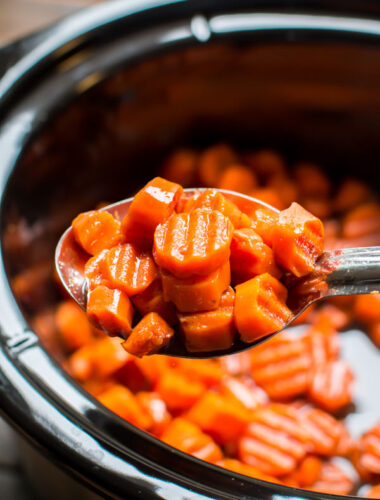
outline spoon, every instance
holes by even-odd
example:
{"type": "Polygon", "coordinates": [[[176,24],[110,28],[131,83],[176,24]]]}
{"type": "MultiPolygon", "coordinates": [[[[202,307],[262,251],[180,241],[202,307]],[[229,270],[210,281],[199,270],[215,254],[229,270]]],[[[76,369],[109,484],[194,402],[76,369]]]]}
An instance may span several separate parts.
{"type": "MultiPolygon", "coordinates": [[[[288,306],[295,316],[280,330],[258,339],[250,344],[237,339],[232,346],[225,350],[201,352],[188,352],[179,335],[174,335],[169,344],[159,351],[159,354],[197,359],[218,357],[245,351],[266,340],[288,327],[311,304],[321,299],[336,296],[375,293],[380,292],[380,247],[364,247],[325,251],[318,260],[314,271],[308,275],[300,278],[292,277],[288,279],[286,284],[289,291],[288,300],[288,306]]],[[[59,278],[67,291],[84,311],[86,307],[87,286],[84,274],[84,266],[89,257],[76,243],[70,226],[65,232],[60,239],[56,248],[55,263],[59,278]]],[[[232,201],[245,213],[261,206],[278,214],[278,210],[261,201],[239,193],[225,190],[218,190],[225,196],[232,201]]],[[[127,212],[133,198],[129,198],[102,208],[121,220],[127,212]]],[[[187,193],[192,194],[195,189],[186,189],[187,193]]]]}

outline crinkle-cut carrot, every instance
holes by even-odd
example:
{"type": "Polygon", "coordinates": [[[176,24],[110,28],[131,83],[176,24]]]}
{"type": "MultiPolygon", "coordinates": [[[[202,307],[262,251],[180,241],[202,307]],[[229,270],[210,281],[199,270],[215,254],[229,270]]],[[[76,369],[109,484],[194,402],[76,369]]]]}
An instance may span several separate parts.
{"type": "Polygon", "coordinates": [[[317,197],[312,197],[308,197],[302,198],[300,202],[303,207],[308,211],[320,219],[324,220],[331,216],[332,210],[333,210],[332,203],[330,199],[325,199],[317,197]]]}
{"type": "Polygon", "coordinates": [[[216,186],[223,170],[232,164],[236,164],[237,160],[236,154],[233,151],[227,144],[217,144],[203,151],[200,155],[198,165],[198,172],[201,183],[206,186],[216,186]]]}
{"type": "Polygon", "coordinates": [[[168,356],[156,355],[152,355],[152,356],[140,358],[136,358],[135,361],[137,366],[144,376],[148,382],[150,387],[155,386],[158,381],[163,373],[165,371],[170,368],[170,359],[168,356]]]}
{"type": "Polygon", "coordinates": [[[119,289],[125,292],[128,296],[132,296],[144,292],[148,287],[158,276],[157,268],[150,252],[141,250],[133,244],[126,243],[126,244],[116,246],[109,250],[105,257],[104,270],[104,274],[111,287],[119,289]]]}
{"type": "Polygon", "coordinates": [[[272,246],[276,260],[284,268],[299,277],[307,274],[313,270],[316,261],[323,251],[323,245],[324,235],[322,222],[296,203],[293,203],[289,208],[280,212],[277,223],[273,229],[272,235],[273,239],[272,246]]]}
{"type": "Polygon", "coordinates": [[[380,321],[379,321],[370,325],[369,330],[369,335],[375,345],[380,348],[380,321]]]}
{"type": "Polygon", "coordinates": [[[176,358],[176,368],[179,372],[184,374],[189,380],[199,381],[209,387],[218,387],[224,374],[219,362],[219,360],[213,359],[198,359],[198,360],[182,358],[176,358]]]}
{"type": "Polygon", "coordinates": [[[230,250],[231,248],[230,262],[232,275],[234,283],[241,283],[250,279],[260,274],[268,273],[277,278],[281,277],[282,272],[277,266],[274,257],[272,249],[264,243],[262,239],[254,229],[250,228],[234,230],[230,250]]]}
{"type": "Polygon", "coordinates": [[[131,301],[140,314],[144,316],[150,312],[154,312],[160,315],[165,321],[171,325],[173,325],[177,322],[176,311],[173,304],[164,300],[164,298],[161,281],[162,280],[158,279],[153,281],[145,291],[132,297],[131,296],[131,301]]]}
{"type": "Polygon", "coordinates": [[[212,437],[218,444],[224,444],[237,439],[244,430],[249,421],[250,416],[250,412],[241,405],[228,398],[216,393],[211,392],[207,392],[191,407],[187,414],[188,419],[198,425],[201,429],[212,437]]]}
{"type": "Polygon", "coordinates": [[[269,179],[274,176],[285,176],[285,164],[284,160],[281,155],[274,151],[270,150],[261,150],[245,155],[245,159],[248,164],[253,170],[261,179],[265,180],[269,179]]]}
{"type": "Polygon", "coordinates": [[[76,350],[89,342],[93,337],[93,331],[85,313],[79,306],[72,301],[62,301],[59,305],[56,311],[56,320],[60,336],[62,339],[66,347],[70,350],[76,350]]]}
{"type": "Polygon", "coordinates": [[[331,303],[327,303],[316,310],[314,308],[314,312],[310,318],[314,324],[318,324],[318,323],[327,321],[336,329],[339,331],[345,329],[349,324],[352,320],[353,316],[352,310],[340,308],[331,303]]]}
{"type": "Polygon", "coordinates": [[[218,308],[210,311],[193,313],[178,313],[179,325],[184,337],[185,346],[189,352],[196,352],[226,349],[230,347],[233,343],[235,334],[235,330],[233,312],[234,307],[235,293],[230,286],[221,296],[218,308]]]}
{"type": "Polygon", "coordinates": [[[263,473],[259,470],[236,459],[229,458],[225,458],[216,463],[219,466],[231,471],[254,478],[264,481],[277,483],[281,482],[277,478],[263,473]]]}
{"type": "Polygon", "coordinates": [[[156,392],[140,392],[136,394],[136,398],[138,402],[144,411],[148,414],[151,419],[152,423],[149,430],[156,436],[160,437],[165,430],[166,430],[172,419],[170,414],[168,411],[165,403],[156,392]]]}
{"type": "Polygon", "coordinates": [[[118,336],[126,338],[131,331],[132,327],[133,311],[133,307],[127,295],[123,291],[115,289],[111,289],[104,286],[99,286],[88,292],[86,312],[89,319],[94,326],[105,331],[112,336],[118,336]]]}
{"type": "Polygon", "coordinates": [[[365,498],[380,499],[380,485],[376,485],[374,486],[372,486],[367,492],[366,491],[365,498]]]}
{"type": "Polygon", "coordinates": [[[152,420],[150,416],[140,404],[136,398],[128,388],[121,385],[116,384],[98,396],[99,402],[118,415],[132,424],[145,430],[149,429],[152,425],[152,420]]]}
{"type": "Polygon", "coordinates": [[[351,493],[354,485],[353,481],[339,465],[329,462],[323,462],[320,474],[316,482],[310,486],[306,487],[307,490],[334,495],[347,495],[351,493]]]}
{"type": "Polygon", "coordinates": [[[122,236],[120,226],[120,222],[115,219],[111,214],[105,211],[90,211],[78,215],[72,222],[72,227],[75,240],[85,251],[91,255],[95,255],[105,249],[108,249],[121,242],[122,236]]]}
{"type": "Polygon", "coordinates": [[[380,421],[378,423],[362,435],[356,444],[352,460],[356,468],[362,479],[366,481],[374,481],[380,479],[380,421]]]}
{"type": "Polygon", "coordinates": [[[269,180],[268,187],[275,190],[279,197],[282,202],[282,206],[286,207],[298,199],[298,188],[296,183],[291,179],[285,176],[281,175],[275,175],[269,180]]]}
{"type": "Polygon", "coordinates": [[[209,311],[218,308],[223,293],[228,287],[230,283],[230,265],[228,260],[221,267],[213,271],[209,275],[203,276],[194,276],[186,278],[178,278],[163,270],[161,272],[164,300],[173,302],[178,311],[185,313],[193,313],[203,311],[209,311]]]}
{"type": "Polygon", "coordinates": [[[91,290],[98,286],[104,285],[109,287],[110,283],[105,277],[105,270],[106,256],[109,250],[106,249],[90,258],[86,263],[84,269],[84,274],[87,280],[88,290],[91,290]]]}
{"type": "Polygon", "coordinates": [[[368,202],[358,206],[350,211],[343,219],[342,224],[342,236],[346,239],[358,239],[362,237],[374,234],[379,233],[380,229],[380,204],[375,202],[368,202]]]}
{"type": "Polygon", "coordinates": [[[343,361],[339,360],[330,362],[314,369],[310,377],[308,393],[309,398],[318,406],[332,413],[337,412],[349,404],[352,400],[353,383],[354,377],[348,364],[343,361]]]}
{"type": "Polygon", "coordinates": [[[236,376],[239,375],[249,375],[251,370],[251,356],[250,352],[246,351],[220,358],[221,368],[228,374],[236,376]]]}
{"type": "Polygon", "coordinates": [[[310,349],[311,360],[311,364],[310,368],[314,367],[318,368],[325,365],[329,362],[337,359],[339,354],[339,336],[334,326],[328,317],[320,317],[317,322],[309,327],[305,334],[304,340],[308,345],[310,349]]]}
{"type": "Polygon", "coordinates": [[[167,345],[170,341],[174,334],[174,330],[168,325],[168,323],[155,312],[151,312],[144,316],[140,322],[134,327],[127,340],[123,344],[123,348],[129,353],[138,357],[154,354],[167,345]]]}
{"type": "Polygon", "coordinates": [[[374,294],[362,295],[355,296],[354,314],[357,319],[363,323],[367,325],[376,322],[380,322],[380,293],[372,293],[374,294]]]}
{"type": "Polygon", "coordinates": [[[174,211],[176,205],[184,189],[178,184],[169,181],[160,177],[156,177],[149,182],[135,195],[127,213],[122,221],[121,228],[127,242],[136,244],[144,248],[148,247],[150,248],[153,241],[154,232],[158,224],[164,222],[174,211]]]}
{"type": "Polygon", "coordinates": [[[236,293],[234,314],[236,327],[243,341],[248,342],[253,342],[254,340],[282,329],[292,316],[292,312],[286,307],[287,292],[286,288],[275,278],[267,273],[264,273],[250,280],[236,286],[236,293]]]}
{"type": "Polygon", "coordinates": [[[293,172],[294,177],[300,192],[300,196],[315,196],[321,198],[326,198],[329,196],[331,189],[331,182],[321,168],[315,165],[307,163],[297,165],[293,172]]]}
{"type": "Polygon", "coordinates": [[[157,264],[177,277],[188,277],[194,275],[204,275],[209,274],[225,263],[229,257],[233,226],[229,219],[216,210],[197,209],[191,212],[173,215],[166,222],[159,225],[155,232],[153,254],[157,264]]]}
{"type": "Polygon", "coordinates": [[[373,195],[370,188],[368,184],[358,179],[348,178],[341,185],[339,189],[334,198],[334,206],[335,210],[341,213],[346,213],[354,208],[359,205],[364,203],[373,198],[373,195]]]}
{"type": "Polygon", "coordinates": [[[243,405],[247,410],[253,410],[269,402],[268,396],[265,391],[255,384],[251,378],[247,377],[239,377],[225,376],[222,381],[220,388],[223,395],[233,398],[233,400],[243,405]]]}
{"type": "Polygon", "coordinates": [[[204,384],[198,381],[190,380],[189,378],[173,369],[168,369],[163,373],[156,386],[156,390],[165,402],[170,411],[186,410],[195,404],[206,390],[206,388],[204,384]]]}
{"type": "Polygon", "coordinates": [[[203,460],[214,463],[221,459],[223,455],[221,450],[211,437],[201,431],[201,430],[198,426],[184,418],[178,417],[173,420],[161,437],[162,441],[169,445],[203,460]]]}
{"type": "Polygon", "coordinates": [[[196,185],[198,153],[190,149],[177,149],[166,159],[162,167],[161,174],[162,172],[162,177],[170,181],[185,187],[190,187],[196,185]]]}
{"type": "MultiPolygon", "coordinates": [[[[248,192],[251,197],[261,201],[271,206],[280,210],[284,209],[285,206],[277,190],[273,188],[267,187],[259,188],[248,192]]],[[[260,208],[260,203],[256,205],[260,208]]]]}
{"type": "Polygon", "coordinates": [[[252,219],[252,227],[261,237],[266,245],[272,247],[273,233],[273,227],[277,224],[278,218],[278,213],[265,207],[261,207],[256,209],[250,214],[252,219]]]}
{"type": "Polygon", "coordinates": [[[312,455],[308,455],[302,460],[294,474],[296,480],[301,487],[305,487],[310,486],[317,481],[320,476],[322,469],[322,460],[318,457],[312,455]]]}
{"type": "Polygon", "coordinates": [[[230,190],[247,194],[255,188],[257,184],[257,180],[255,175],[252,170],[242,165],[235,164],[226,168],[221,174],[218,181],[217,186],[220,189],[230,190]]]}

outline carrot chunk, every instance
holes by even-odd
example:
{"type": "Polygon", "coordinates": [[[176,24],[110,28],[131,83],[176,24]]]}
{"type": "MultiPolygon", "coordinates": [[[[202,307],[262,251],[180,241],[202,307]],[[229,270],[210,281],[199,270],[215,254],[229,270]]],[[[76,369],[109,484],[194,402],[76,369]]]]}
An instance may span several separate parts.
{"type": "Polygon", "coordinates": [[[109,213],[105,211],[90,211],[79,215],[73,220],[72,225],[74,237],[78,244],[88,253],[92,255],[95,255],[104,250],[112,247],[120,242],[122,237],[120,227],[120,223],[109,213]]]}
{"type": "Polygon", "coordinates": [[[219,386],[223,376],[223,372],[220,366],[219,360],[214,359],[198,359],[198,360],[183,358],[176,358],[175,362],[177,370],[185,375],[190,380],[200,381],[201,382],[208,387],[214,387],[219,386]]]}
{"type": "Polygon", "coordinates": [[[60,335],[65,344],[69,350],[75,350],[81,347],[91,341],[93,337],[93,331],[85,313],[78,305],[71,301],[63,301],[57,308],[55,317],[60,335]]]}
{"type": "Polygon", "coordinates": [[[375,485],[377,486],[372,486],[366,493],[365,497],[368,498],[376,499],[380,499],[380,485],[375,485]]]}
{"type": "Polygon", "coordinates": [[[277,224],[278,218],[278,213],[274,211],[264,207],[260,207],[255,210],[251,213],[252,223],[252,227],[261,237],[266,245],[272,247],[273,237],[273,227],[277,224]]]}
{"type": "Polygon", "coordinates": [[[353,209],[357,206],[373,198],[373,194],[372,194],[368,184],[357,179],[347,178],[342,184],[339,189],[334,201],[335,209],[339,212],[345,213],[353,209]]]}
{"type": "Polygon", "coordinates": [[[168,324],[173,325],[177,322],[176,312],[173,304],[164,300],[164,296],[162,288],[161,280],[157,279],[149,285],[149,287],[143,292],[131,297],[131,301],[140,314],[144,316],[150,312],[154,312],[160,315],[168,324]]]}
{"type": "Polygon", "coordinates": [[[142,320],[135,326],[127,340],[123,344],[124,349],[131,354],[140,357],[147,355],[154,354],[169,343],[174,334],[174,330],[168,325],[164,319],[160,317],[157,313],[151,312],[144,316],[142,320]]]}
{"type": "Polygon", "coordinates": [[[377,235],[380,231],[380,204],[376,202],[367,202],[358,206],[349,212],[344,218],[342,222],[342,236],[347,239],[359,239],[359,238],[371,235],[377,235]]]}
{"type": "Polygon", "coordinates": [[[261,151],[256,151],[247,155],[246,160],[253,170],[259,177],[265,180],[274,176],[285,176],[285,164],[284,160],[281,155],[274,151],[270,150],[259,150],[261,151]]]}
{"type": "Polygon", "coordinates": [[[87,280],[88,290],[91,290],[100,285],[109,286],[109,281],[105,277],[105,270],[106,256],[108,252],[108,249],[106,249],[92,257],[86,262],[84,270],[84,274],[87,280]]]}
{"type": "Polygon", "coordinates": [[[255,384],[253,380],[248,377],[239,377],[225,376],[222,381],[221,390],[222,394],[232,398],[249,410],[253,410],[268,403],[269,399],[265,391],[255,384]]]}
{"type": "Polygon", "coordinates": [[[157,268],[150,253],[141,251],[134,245],[127,243],[122,245],[116,246],[109,251],[105,257],[104,270],[104,274],[111,287],[119,289],[125,292],[128,296],[132,296],[142,292],[147,289],[150,284],[157,278],[157,268]]]}
{"type": "Polygon", "coordinates": [[[257,181],[255,176],[251,169],[241,165],[231,165],[224,170],[219,178],[217,186],[220,189],[230,190],[247,194],[255,188],[257,184],[257,181]]]}
{"type": "Polygon", "coordinates": [[[371,294],[365,295],[360,295],[355,298],[354,312],[356,317],[365,324],[371,324],[380,321],[380,293],[375,293],[371,294]]]}
{"type": "Polygon", "coordinates": [[[230,265],[228,260],[224,265],[212,272],[206,276],[196,276],[185,278],[177,278],[171,274],[164,271],[161,272],[164,298],[167,301],[172,301],[180,312],[189,313],[212,310],[218,308],[223,293],[228,287],[230,283],[230,265]]]}
{"type": "Polygon", "coordinates": [[[236,163],[237,159],[236,155],[230,147],[224,144],[218,144],[203,151],[199,158],[199,176],[203,185],[208,186],[216,186],[220,176],[224,169],[232,164],[236,163]]]}
{"type": "Polygon", "coordinates": [[[353,462],[362,479],[369,481],[379,480],[380,476],[380,421],[378,423],[362,435],[356,444],[356,448],[353,457],[353,462]]]}
{"type": "Polygon", "coordinates": [[[185,187],[190,187],[195,185],[198,155],[196,152],[189,149],[179,149],[175,151],[167,158],[162,167],[162,177],[172,182],[177,183],[185,187]]]}
{"type": "Polygon", "coordinates": [[[315,165],[306,163],[298,165],[295,169],[294,174],[301,196],[315,196],[321,198],[326,198],[329,196],[331,189],[331,183],[322,169],[315,165]]]}
{"type": "Polygon", "coordinates": [[[229,258],[233,227],[230,221],[218,211],[211,211],[197,208],[194,212],[173,215],[164,223],[159,225],[155,231],[153,252],[155,260],[159,266],[179,277],[185,277],[193,275],[203,275],[208,274],[224,264],[229,258]]]}
{"type": "Polygon", "coordinates": [[[184,336],[186,348],[191,352],[195,352],[226,349],[231,347],[234,339],[235,331],[233,316],[233,312],[235,293],[230,286],[223,294],[220,299],[219,307],[211,311],[186,314],[180,312],[178,315],[181,330],[184,336]]]}
{"type": "Polygon", "coordinates": [[[348,495],[352,490],[354,485],[352,480],[341,467],[334,463],[324,462],[321,469],[320,474],[316,482],[306,488],[307,490],[336,495],[348,495]]]}
{"type": "Polygon", "coordinates": [[[172,419],[170,414],[168,411],[165,403],[156,392],[140,392],[136,394],[136,398],[138,402],[142,408],[149,416],[152,422],[152,424],[149,430],[156,436],[161,436],[164,431],[166,430],[172,419]]]}
{"type": "Polygon", "coordinates": [[[298,203],[293,203],[289,208],[281,212],[279,216],[277,225],[273,228],[273,243],[272,247],[277,261],[284,268],[297,276],[302,276],[309,273],[314,269],[315,261],[323,253],[323,225],[321,221],[305,210],[298,203]]]}
{"type": "Polygon", "coordinates": [[[278,479],[272,476],[263,473],[259,470],[236,459],[229,458],[225,458],[216,463],[218,465],[226,469],[234,472],[261,480],[270,482],[279,483],[278,479]]]}
{"type": "Polygon", "coordinates": [[[104,330],[111,336],[119,336],[124,337],[128,336],[132,328],[133,307],[128,297],[123,291],[110,289],[104,286],[99,286],[88,292],[87,310],[87,314],[90,321],[98,328],[104,330]]]}
{"type": "Polygon", "coordinates": [[[305,487],[310,486],[317,481],[321,474],[322,468],[322,462],[320,458],[311,455],[304,458],[300,464],[299,463],[298,469],[295,474],[297,482],[301,487],[305,487]]]}
{"type": "Polygon", "coordinates": [[[186,376],[171,369],[168,369],[163,373],[156,386],[156,390],[165,402],[170,411],[181,411],[186,410],[194,405],[198,399],[202,396],[206,389],[205,385],[198,381],[191,380],[186,376]]]}
{"type": "Polygon", "coordinates": [[[257,339],[275,332],[282,329],[286,323],[291,318],[292,314],[285,304],[287,297],[287,290],[277,279],[267,273],[265,273],[236,286],[236,294],[234,316],[237,329],[243,341],[248,342],[252,342],[257,339]]]}
{"type": "Polygon", "coordinates": [[[164,222],[173,212],[177,202],[184,189],[178,184],[166,180],[160,177],[156,177],[144,186],[135,196],[131,204],[127,213],[122,221],[121,228],[127,242],[134,243],[142,247],[149,247],[153,240],[154,232],[158,224],[164,222]]]}

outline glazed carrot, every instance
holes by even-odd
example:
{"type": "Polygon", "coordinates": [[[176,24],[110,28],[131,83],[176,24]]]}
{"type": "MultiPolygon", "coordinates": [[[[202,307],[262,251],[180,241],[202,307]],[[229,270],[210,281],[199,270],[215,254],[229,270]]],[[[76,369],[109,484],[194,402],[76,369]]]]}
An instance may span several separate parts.
{"type": "Polygon", "coordinates": [[[372,481],[377,480],[380,476],[380,423],[378,423],[362,435],[356,444],[356,448],[353,457],[353,462],[362,479],[366,481],[372,481]]]}
{"type": "Polygon", "coordinates": [[[311,491],[315,491],[335,495],[348,495],[352,490],[354,485],[352,480],[344,471],[344,470],[335,463],[325,462],[322,465],[321,471],[317,481],[310,486],[306,488],[311,491]]]}
{"type": "Polygon", "coordinates": [[[219,386],[223,376],[223,371],[220,366],[219,360],[213,359],[198,359],[198,360],[182,358],[176,358],[175,361],[176,368],[179,372],[184,374],[189,380],[199,381],[208,387],[214,387],[219,386]]]}
{"type": "Polygon", "coordinates": [[[281,174],[270,177],[268,184],[268,187],[274,190],[278,195],[282,203],[282,206],[285,207],[289,206],[290,204],[298,199],[298,187],[295,181],[281,174]]]}
{"type": "Polygon", "coordinates": [[[263,473],[259,470],[236,459],[225,458],[216,463],[219,466],[234,472],[251,477],[264,481],[270,482],[279,483],[278,479],[272,476],[263,473]]]}
{"type": "Polygon", "coordinates": [[[161,280],[158,279],[153,281],[145,291],[132,297],[131,296],[131,301],[140,314],[144,316],[150,312],[154,312],[160,315],[165,321],[171,325],[174,325],[177,321],[176,313],[174,305],[170,302],[165,301],[162,288],[161,280]]]}
{"type": "Polygon", "coordinates": [[[252,170],[246,167],[241,165],[233,164],[225,169],[221,174],[218,180],[217,188],[222,189],[229,190],[248,194],[251,191],[255,188],[257,184],[257,180],[252,170]]]}
{"type": "Polygon", "coordinates": [[[125,292],[129,297],[145,291],[148,287],[158,276],[157,268],[149,251],[144,252],[140,250],[134,245],[127,243],[127,244],[116,246],[109,250],[105,257],[104,268],[104,275],[112,288],[116,288],[125,292]]]}
{"type": "Polygon", "coordinates": [[[152,355],[152,356],[140,358],[135,358],[135,362],[138,368],[141,372],[148,383],[148,386],[151,388],[155,386],[163,373],[165,371],[170,368],[171,364],[171,360],[168,356],[152,355]]]}
{"type": "Polygon", "coordinates": [[[193,405],[187,414],[187,418],[196,424],[205,432],[214,438],[217,443],[221,444],[225,444],[238,438],[245,428],[249,421],[250,412],[246,410],[243,406],[230,399],[216,393],[208,392],[193,405]]]}
{"type": "Polygon", "coordinates": [[[247,410],[253,410],[260,406],[268,403],[269,401],[267,394],[248,377],[240,377],[224,376],[220,389],[222,394],[231,398],[244,406],[247,410]]]}
{"type": "Polygon", "coordinates": [[[127,242],[136,244],[144,248],[150,247],[153,240],[153,236],[157,225],[165,221],[174,211],[177,202],[183,192],[183,188],[178,184],[166,180],[160,177],[156,177],[148,183],[135,195],[127,213],[122,221],[121,228],[127,242]]]}
{"type": "Polygon", "coordinates": [[[78,305],[71,301],[63,301],[58,307],[56,311],[56,320],[60,335],[64,343],[69,350],[75,350],[90,342],[93,337],[93,331],[85,313],[78,305]]]}
{"type": "Polygon", "coordinates": [[[314,308],[314,312],[311,317],[314,324],[320,324],[325,322],[329,323],[334,329],[338,330],[342,330],[346,328],[352,320],[353,314],[352,308],[347,309],[345,308],[340,308],[335,305],[331,303],[326,303],[321,307],[316,310],[314,308]]]}
{"type": "Polygon", "coordinates": [[[199,158],[198,172],[202,184],[206,186],[216,186],[223,170],[229,166],[236,163],[237,159],[235,154],[230,147],[224,144],[218,144],[207,149],[202,152],[199,158]]]}
{"type": "Polygon", "coordinates": [[[98,396],[99,402],[118,415],[132,424],[143,429],[149,429],[152,425],[152,420],[149,414],[145,411],[136,398],[129,389],[124,386],[119,385],[115,385],[98,396]]]}
{"type": "Polygon", "coordinates": [[[297,276],[302,276],[309,273],[314,269],[315,261],[323,253],[323,239],[324,235],[322,222],[304,209],[295,202],[289,208],[280,212],[279,218],[277,223],[273,230],[273,241],[272,246],[276,260],[284,268],[297,276]]]}
{"type": "Polygon", "coordinates": [[[156,390],[160,396],[165,402],[170,411],[186,410],[195,404],[198,399],[202,396],[206,389],[205,385],[198,381],[190,381],[188,377],[171,369],[168,369],[163,373],[156,386],[156,390]]]}
{"type": "Polygon", "coordinates": [[[369,187],[366,183],[357,179],[347,178],[341,185],[334,199],[334,206],[337,211],[342,213],[347,212],[353,209],[357,206],[370,200],[373,196],[369,187]]]}
{"type": "Polygon", "coordinates": [[[237,329],[243,341],[248,342],[253,342],[254,340],[282,329],[286,323],[291,318],[292,314],[285,304],[287,297],[287,290],[277,279],[267,273],[265,273],[236,286],[236,294],[234,316],[237,329]]]}
{"type": "Polygon", "coordinates": [[[139,404],[144,411],[150,418],[152,422],[150,430],[154,435],[159,436],[166,430],[172,419],[170,414],[167,409],[165,402],[161,399],[157,393],[153,392],[140,392],[136,394],[136,399],[139,404]]]}
{"type": "Polygon", "coordinates": [[[222,458],[222,452],[218,445],[213,441],[211,437],[201,431],[201,429],[193,423],[183,418],[175,418],[169,425],[161,438],[164,442],[172,446],[203,460],[214,463],[222,458]]]}
{"type": "MultiPolygon", "coordinates": [[[[261,188],[255,189],[249,192],[249,194],[251,197],[261,201],[277,209],[281,210],[285,207],[281,198],[278,191],[273,188],[268,187],[266,188],[261,188]]],[[[260,204],[257,204],[257,207],[260,207],[260,204]]]]}
{"type": "Polygon", "coordinates": [[[282,273],[276,265],[272,249],[264,243],[261,237],[257,234],[255,230],[251,228],[235,230],[232,236],[230,262],[232,275],[234,283],[240,283],[248,280],[260,274],[268,273],[279,279],[282,273]]]}
{"type": "Polygon", "coordinates": [[[372,486],[366,493],[365,497],[368,498],[376,499],[380,499],[380,485],[375,485],[377,486],[372,486]]]}
{"type": "Polygon", "coordinates": [[[223,292],[227,289],[230,283],[230,265],[228,260],[224,265],[209,274],[205,276],[196,276],[185,278],[178,278],[167,272],[163,271],[161,272],[164,300],[173,302],[178,311],[192,313],[218,309],[223,292]]]}
{"type": "Polygon", "coordinates": [[[359,295],[355,298],[355,302],[354,309],[355,317],[365,324],[371,324],[380,321],[380,293],[372,293],[374,294],[363,295],[359,295]]]}
{"type": "Polygon", "coordinates": [[[74,237],[78,244],[88,253],[92,255],[96,255],[103,250],[109,248],[121,242],[122,237],[120,227],[120,223],[109,213],[105,211],[90,211],[79,215],[73,220],[72,225],[74,237]]]}
{"type": "Polygon", "coordinates": [[[310,486],[317,481],[321,474],[322,470],[322,463],[321,459],[315,456],[310,455],[304,458],[299,465],[297,470],[295,474],[297,482],[301,487],[305,487],[310,486]]]}
{"type": "Polygon", "coordinates": [[[310,349],[311,360],[311,364],[310,368],[314,367],[318,368],[324,366],[329,362],[337,359],[339,354],[339,337],[334,325],[329,317],[320,316],[314,324],[309,327],[305,334],[304,338],[310,349]]]}
{"type": "Polygon", "coordinates": [[[265,180],[269,179],[272,177],[282,175],[280,176],[285,176],[285,164],[284,160],[281,155],[274,151],[270,150],[262,150],[255,152],[251,153],[245,156],[246,161],[252,168],[255,173],[265,180]]]}
{"type": "Polygon", "coordinates": [[[195,181],[197,174],[197,165],[198,155],[195,151],[188,149],[178,149],[171,154],[165,161],[162,167],[162,177],[172,182],[177,183],[185,187],[190,187],[196,185],[195,181]]]}
{"type": "Polygon", "coordinates": [[[219,307],[214,310],[204,312],[190,313],[178,313],[178,317],[181,330],[184,336],[184,340],[187,350],[191,352],[195,352],[226,349],[230,347],[233,343],[235,331],[233,316],[233,311],[235,296],[235,292],[230,286],[222,295],[220,299],[219,307]]]}
{"type": "Polygon", "coordinates": [[[294,171],[294,176],[301,196],[313,196],[321,198],[326,198],[329,196],[331,189],[331,183],[330,181],[320,167],[312,164],[305,163],[297,166],[294,171]]]}
{"type": "Polygon", "coordinates": [[[218,211],[211,211],[203,209],[197,209],[189,213],[185,213],[173,215],[164,223],[159,225],[155,231],[153,252],[156,263],[163,268],[178,277],[187,277],[193,275],[202,275],[209,274],[225,263],[229,257],[233,227],[230,221],[218,211]]]}
{"type": "Polygon", "coordinates": [[[91,290],[100,285],[107,286],[109,287],[110,283],[105,277],[106,256],[108,252],[108,249],[105,249],[88,260],[85,265],[84,270],[84,274],[87,280],[88,290],[91,290]]]}
{"type": "Polygon", "coordinates": [[[348,239],[357,239],[362,237],[379,233],[380,229],[380,204],[373,202],[367,202],[358,206],[352,210],[343,218],[342,225],[342,237],[348,239]]]}
{"type": "Polygon", "coordinates": [[[164,319],[160,317],[157,313],[151,312],[144,316],[142,320],[134,327],[127,340],[123,344],[124,349],[131,354],[140,357],[156,353],[168,344],[174,334],[174,330],[168,325],[164,319]]]}
{"type": "Polygon", "coordinates": [[[278,213],[264,207],[261,207],[254,210],[254,212],[250,214],[252,219],[252,227],[261,237],[266,245],[272,247],[273,233],[273,227],[277,224],[278,218],[278,213]]]}
{"type": "Polygon", "coordinates": [[[224,371],[225,370],[227,374],[234,375],[249,375],[251,368],[251,354],[247,351],[242,352],[238,353],[232,355],[224,356],[219,360],[224,371]]]}
{"type": "Polygon", "coordinates": [[[318,197],[312,197],[308,196],[310,197],[301,198],[300,202],[303,208],[305,209],[320,219],[324,220],[331,216],[333,208],[331,200],[318,197]]]}
{"type": "Polygon", "coordinates": [[[88,293],[87,307],[86,311],[89,319],[95,327],[106,331],[110,336],[119,336],[124,337],[128,336],[132,328],[133,307],[127,295],[123,291],[110,289],[104,286],[98,286],[88,293]]]}

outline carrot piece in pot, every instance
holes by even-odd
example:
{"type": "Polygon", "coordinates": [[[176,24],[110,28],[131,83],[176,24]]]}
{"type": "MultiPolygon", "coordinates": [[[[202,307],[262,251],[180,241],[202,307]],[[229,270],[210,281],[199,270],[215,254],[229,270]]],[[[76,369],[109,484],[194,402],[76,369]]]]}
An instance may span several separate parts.
{"type": "Polygon", "coordinates": [[[255,188],[257,184],[257,180],[252,170],[244,166],[236,164],[228,167],[222,172],[219,178],[217,186],[220,189],[222,189],[239,192],[247,194],[255,188]]]}
{"type": "Polygon", "coordinates": [[[75,303],[72,301],[64,301],[59,304],[55,316],[60,336],[69,350],[75,350],[81,347],[91,341],[93,337],[93,330],[84,311],[75,303]]]}
{"type": "Polygon", "coordinates": [[[131,297],[131,301],[140,314],[144,316],[150,312],[154,312],[160,315],[168,324],[173,325],[177,322],[176,311],[174,306],[171,302],[165,301],[162,287],[161,280],[157,279],[150,284],[148,288],[141,293],[131,297]]]}
{"type": "Polygon", "coordinates": [[[79,215],[72,221],[72,226],[74,237],[77,242],[85,251],[91,255],[95,255],[102,251],[120,243],[122,236],[120,228],[120,222],[115,219],[111,214],[105,211],[90,211],[79,215]]]}
{"type": "Polygon", "coordinates": [[[157,313],[151,312],[144,316],[140,322],[134,327],[127,340],[123,344],[124,349],[128,352],[138,357],[157,353],[162,348],[168,344],[174,334],[174,330],[168,325],[164,319],[160,317],[157,313]]]}
{"type": "Polygon", "coordinates": [[[146,413],[148,414],[152,421],[152,426],[151,424],[150,430],[154,435],[159,436],[166,430],[172,419],[170,414],[168,411],[165,403],[156,392],[140,392],[136,394],[136,398],[138,402],[146,413]]]}
{"type": "Polygon", "coordinates": [[[108,248],[99,253],[89,259],[86,263],[84,269],[84,274],[87,280],[88,289],[91,290],[98,286],[103,285],[109,287],[110,283],[105,277],[105,270],[106,256],[108,252],[108,248]]]}
{"type": "Polygon", "coordinates": [[[244,475],[255,478],[260,480],[269,482],[280,483],[280,481],[276,478],[263,473],[259,470],[236,459],[229,458],[225,458],[216,463],[219,466],[231,471],[244,475]]]}
{"type": "Polygon", "coordinates": [[[263,240],[265,244],[272,248],[273,236],[273,227],[277,224],[278,218],[278,213],[274,212],[274,211],[264,207],[259,207],[250,214],[252,219],[252,228],[260,235],[263,240]]]}
{"type": "Polygon", "coordinates": [[[206,149],[202,152],[199,158],[199,176],[203,185],[208,186],[216,186],[223,170],[237,161],[236,155],[228,145],[224,144],[217,144],[206,149]]]}
{"type": "Polygon", "coordinates": [[[156,390],[160,396],[165,402],[170,411],[183,411],[188,409],[193,406],[206,390],[205,385],[199,381],[191,380],[189,378],[173,369],[166,369],[156,385],[156,390]]]}

